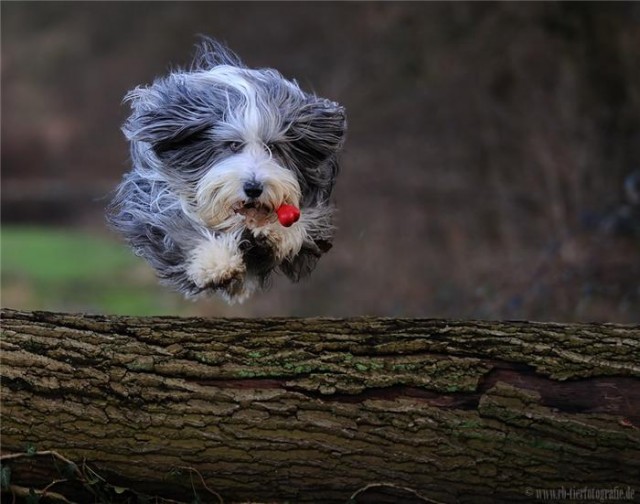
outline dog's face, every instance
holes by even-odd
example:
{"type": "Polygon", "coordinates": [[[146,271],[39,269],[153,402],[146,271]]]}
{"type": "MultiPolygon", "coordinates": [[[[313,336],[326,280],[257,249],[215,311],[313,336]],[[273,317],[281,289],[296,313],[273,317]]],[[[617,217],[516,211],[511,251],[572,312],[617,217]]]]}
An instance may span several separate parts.
{"type": "Polygon", "coordinates": [[[210,228],[223,229],[232,222],[237,211],[243,207],[266,207],[270,212],[285,203],[297,206],[311,206],[327,201],[334,183],[337,167],[334,158],[344,139],[345,123],[344,109],[335,103],[303,92],[295,82],[287,80],[273,69],[258,70],[248,69],[227,49],[212,42],[203,45],[191,70],[174,72],[167,77],[157,80],[149,87],[136,89],[127,95],[134,111],[124,126],[124,133],[132,143],[132,155],[138,158],[136,164],[150,167],[158,172],[179,197],[184,211],[197,217],[210,228]]]}

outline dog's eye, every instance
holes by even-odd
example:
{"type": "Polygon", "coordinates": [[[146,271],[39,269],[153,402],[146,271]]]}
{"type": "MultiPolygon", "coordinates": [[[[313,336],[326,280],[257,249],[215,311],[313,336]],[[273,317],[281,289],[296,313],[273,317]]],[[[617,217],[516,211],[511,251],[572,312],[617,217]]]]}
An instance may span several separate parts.
{"type": "Polygon", "coordinates": [[[237,141],[233,141],[231,142],[227,142],[226,144],[226,148],[232,152],[235,153],[239,152],[243,147],[244,143],[237,141]]]}

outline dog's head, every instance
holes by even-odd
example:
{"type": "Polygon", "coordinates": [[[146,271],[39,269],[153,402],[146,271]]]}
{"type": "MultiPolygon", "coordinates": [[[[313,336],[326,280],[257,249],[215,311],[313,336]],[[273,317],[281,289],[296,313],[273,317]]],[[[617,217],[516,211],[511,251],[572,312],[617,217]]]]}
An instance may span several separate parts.
{"type": "Polygon", "coordinates": [[[249,69],[227,48],[210,39],[204,39],[190,69],[176,71],[146,87],[139,87],[129,93],[126,99],[131,103],[132,113],[122,129],[132,145],[132,154],[138,167],[159,175],[179,197],[184,210],[199,217],[208,226],[222,228],[233,219],[234,211],[243,206],[263,206],[272,211],[285,202],[300,207],[321,204],[327,200],[334,184],[337,168],[336,155],[343,142],[345,131],[345,111],[337,103],[303,92],[295,81],[288,80],[273,69],[249,69]]]}

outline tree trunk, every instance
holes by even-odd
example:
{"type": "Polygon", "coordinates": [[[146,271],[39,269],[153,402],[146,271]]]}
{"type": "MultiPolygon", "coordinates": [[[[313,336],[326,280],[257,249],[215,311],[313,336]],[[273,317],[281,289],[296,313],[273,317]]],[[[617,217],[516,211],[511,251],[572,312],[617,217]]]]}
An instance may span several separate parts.
{"type": "Polygon", "coordinates": [[[616,491],[619,499],[640,498],[640,327],[608,324],[567,324],[516,322],[467,322],[423,319],[225,319],[141,318],[2,311],[2,413],[3,487],[8,495],[44,491],[51,501],[62,498],[77,502],[163,502],[163,498],[189,502],[450,502],[509,502],[559,499],[559,493],[616,491]],[[145,495],[163,497],[147,501],[145,495]]]}

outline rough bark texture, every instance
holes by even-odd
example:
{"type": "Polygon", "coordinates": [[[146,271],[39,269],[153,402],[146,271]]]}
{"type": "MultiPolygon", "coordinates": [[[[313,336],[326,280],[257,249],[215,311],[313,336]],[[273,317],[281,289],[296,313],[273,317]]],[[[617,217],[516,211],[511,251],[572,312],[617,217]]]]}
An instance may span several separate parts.
{"type": "MultiPolygon", "coordinates": [[[[640,327],[603,324],[563,324],[516,322],[466,322],[420,319],[202,319],[114,317],[2,311],[2,453],[53,449],[109,482],[121,495],[150,494],[192,502],[196,492],[202,502],[235,501],[347,502],[419,501],[456,502],[507,502],[535,500],[538,489],[631,487],[640,496],[640,327]]],[[[11,482],[24,487],[47,484],[38,456],[5,460],[12,468],[11,482]]],[[[57,484],[54,491],[81,492],[69,482],[57,484]]]]}

